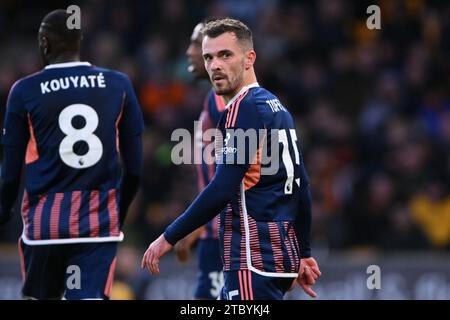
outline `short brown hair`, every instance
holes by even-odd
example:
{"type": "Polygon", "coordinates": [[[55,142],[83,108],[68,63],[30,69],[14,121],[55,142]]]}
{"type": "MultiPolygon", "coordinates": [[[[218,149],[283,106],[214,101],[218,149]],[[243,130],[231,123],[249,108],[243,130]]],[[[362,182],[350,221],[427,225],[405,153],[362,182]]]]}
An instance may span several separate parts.
{"type": "Polygon", "coordinates": [[[219,19],[216,19],[208,22],[202,30],[203,36],[207,36],[213,38],[217,37],[224,33],[229,32],[234,33],[236,37],[241,44],[243,48],[249,49],[253,49],[253,45],[252,34],[251,30],[242,22],[238,20],[230,18],[223,18],[219,19]]]}

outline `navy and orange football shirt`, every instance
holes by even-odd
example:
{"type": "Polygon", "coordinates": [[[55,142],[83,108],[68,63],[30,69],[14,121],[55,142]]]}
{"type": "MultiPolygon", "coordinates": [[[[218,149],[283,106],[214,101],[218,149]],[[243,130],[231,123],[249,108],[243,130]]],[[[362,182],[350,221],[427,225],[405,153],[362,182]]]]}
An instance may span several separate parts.
{"type": "Polygon", "coordinates": [[[2,143],[6,146],[19,147],[26,145],[25,170],[25,189],[22,205],[22,215],[24,224],[23,239],[27,244],[120,241],[123,236],[120,231],[119,218],[119,187],[121,172],[119,149],[119,137],[130,136],[141,134],[144,128],[142,113],[130,81],[126,75],[116,71],[95,67],[86,62],[71,62],[49,65],[39,72],[16,82],[12,88],[8,99],[2,143]]]}

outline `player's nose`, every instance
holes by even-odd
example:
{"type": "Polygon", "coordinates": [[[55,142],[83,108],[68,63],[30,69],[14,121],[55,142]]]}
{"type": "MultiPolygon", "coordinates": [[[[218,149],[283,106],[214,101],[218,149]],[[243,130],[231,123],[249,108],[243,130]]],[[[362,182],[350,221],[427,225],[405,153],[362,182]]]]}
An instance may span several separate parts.
{"type": "Polygon", "coordinates": [[[210,66],[211,70],[215,71],[220,70],[221,70],[221,65],[218,59],[212,58],[210,62],[210,66]]]}

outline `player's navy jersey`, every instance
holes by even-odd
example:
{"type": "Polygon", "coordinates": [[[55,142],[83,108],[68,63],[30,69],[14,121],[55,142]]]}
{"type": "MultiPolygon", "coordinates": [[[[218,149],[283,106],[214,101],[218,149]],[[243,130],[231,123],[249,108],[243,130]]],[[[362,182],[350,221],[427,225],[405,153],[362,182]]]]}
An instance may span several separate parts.
{"type": "MultiPolygon", "coordinates": [[[[204,107],[199,119],[200,123],[195,134],[195,149],[198,154],[198,159],[202,162],[197,165],[197,174],[199,191],[201,191],[208,185],[215,173],[215,169],[214,154],[205,152],[205,146],[211,141],[205,141],[205,135],[203,134],[206,130],[215,129],[225,108],[225,104],[222,98],[215,94],[213,90],[210,90],[204,102],[204,107]]],[[[217,216],[206,224],[204,230],[200,236],[200,239],[218,239],[218,216],[217,216]]]]}
{"type": "Polygon", "coordinates": [[[263,275],[279,277],[297,277],[300,260],[299,243],[294,231],[294,222],[298,211],[300,180],[300,167],[303,163],[301,154],[298,149],[294,120],[289,112],[272,93],[260,87],[256,83],[242,89],[227,105],[218,126],[220,133],[216,138],[217,145],[221,145],[219,140],[223,139],[223,148],[216,149],[217,160],[229,163],[230,160],[236,162],[241,151],[248,157],[253,158],[243,164],[248,168],[240,187],[235,196],[220,214],[220,234],[222,255],[224,260],[224,271],[241,270],[251,270],[263,275]],[[238,142],[237,128],[245,131],[249,129],[264,130],[257,133],[257,145],[253,154],[247,144],[238,142]],[[269,163],[262,161],[272,155],[273,160],[269,163]],[[278,146],[279,154],[275,154],[275,146],[278,146]]]}
{"type": "Polygon", "coordinates": [[[140,134],[143,130],[143,117],[132,86],[127,76],[119,72],[92,66],[85,61],[49,65],[39,72],[16,82],[9,95],[2,144],[12,146],[27,145],[25,164],[25,190],[22,205],[22,214],[24,225],[23,240],[29,244],[84,242],[119,241],[123,236],[120,231],[119,220],[119,183],[121,172],[119,160],[119,134],[129,136],[140,134]]]}

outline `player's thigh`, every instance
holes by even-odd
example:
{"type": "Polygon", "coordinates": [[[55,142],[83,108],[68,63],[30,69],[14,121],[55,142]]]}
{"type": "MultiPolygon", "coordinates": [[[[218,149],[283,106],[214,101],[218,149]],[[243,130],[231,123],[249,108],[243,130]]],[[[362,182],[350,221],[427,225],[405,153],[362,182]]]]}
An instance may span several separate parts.
{"type": "Polygon", "coordinates": [[[59,245],[26,245],[21,238],[19,241],[19,251],[21,262],[21,267],[23,282],[22,294],[25,299],[60,299],[63,295],[65,288],[65,284],[64,280],[66,271],[66,259],[63,248],[59,245]]]}
{"type": "Polygon", "coordinates": [[[66,274],[66,289],[65,298],[69,300],[90,299],[108,299],[110,295],[115,266],[117,250],[117,242],[108,242],[104,243],[87,243],[74,245],[70,253],[67,269],[71,271],[66,274]]]}
{"type": "Polygon", "coordinates": [[[199,271],[197,277],[197,284],[194,295],[194,299],[217,299],[220,293],[224,283],[223,277],[221,256],[219,250],[219,244],[218,240],[208,239],[206,240],[200,240],[198,246],[198,259],[199,271]]]}
{"type": "Polygon", "coordinates": [[[224,272],[224,277],[225,283],[221,295],[221,299],[228,300],[282,300],[284,295],[290,287],[294,279],[290,278],[282,278],[268,277],[257,274],[248,270],[239,270],[237,271],[230,271],[224,272]]]}

